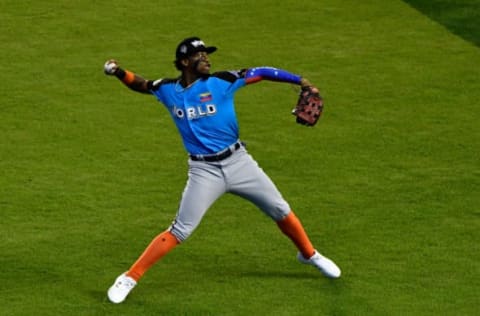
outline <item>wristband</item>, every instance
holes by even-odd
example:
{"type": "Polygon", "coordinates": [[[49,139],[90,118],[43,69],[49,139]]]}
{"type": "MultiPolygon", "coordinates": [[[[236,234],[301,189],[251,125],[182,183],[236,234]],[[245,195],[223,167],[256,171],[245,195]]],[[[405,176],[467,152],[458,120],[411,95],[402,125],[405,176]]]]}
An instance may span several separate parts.
{"type": "Polygon", "coordinates": [[[116,72],[115,71],[115,76],[127,85],[129,85],[134,82],[135,77],[134,73],[130,71],[121,69],[122,68],[118,68],[116,72]]]}

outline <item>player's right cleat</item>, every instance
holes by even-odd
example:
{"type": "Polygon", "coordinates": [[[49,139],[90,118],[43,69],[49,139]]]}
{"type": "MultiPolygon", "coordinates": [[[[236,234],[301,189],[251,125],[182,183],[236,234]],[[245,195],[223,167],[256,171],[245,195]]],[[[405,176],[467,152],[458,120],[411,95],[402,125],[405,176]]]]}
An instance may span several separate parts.
{"type": "Polygon", "coordinates": [[[316,249],[314,255],[308,259],[305,259],[301,253],[298,253],[297,258],[301,263],[308,264],[312,265],[319,269],[326,277],[333,278],[339,278],[341,274],[341,271],[337,265],[331,260],[323,256],[322,256],[316,249]]]}
{"type": "Polygon", "coordinates": [[[124,273],[116,279],[114,284],[109,288],[108,293],[108,297],[110,301],[117,304],[123,302],[126,298],[132,289],[136,286],[137,282],[132,278],[124,273]]]}

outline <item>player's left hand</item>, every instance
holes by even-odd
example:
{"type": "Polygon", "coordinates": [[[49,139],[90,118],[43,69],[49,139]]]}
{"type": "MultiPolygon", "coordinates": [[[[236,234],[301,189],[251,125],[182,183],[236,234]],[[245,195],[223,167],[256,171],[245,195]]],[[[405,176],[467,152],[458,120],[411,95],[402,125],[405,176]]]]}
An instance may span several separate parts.
{"type": "Polygon", "coordinates": [[[104,73],[108,75],[114,75],[117,70],[118,70],[119,66],[117,61],[112,59],[111,59],[107,61],[106,62],[104,65],[104,73]]]}

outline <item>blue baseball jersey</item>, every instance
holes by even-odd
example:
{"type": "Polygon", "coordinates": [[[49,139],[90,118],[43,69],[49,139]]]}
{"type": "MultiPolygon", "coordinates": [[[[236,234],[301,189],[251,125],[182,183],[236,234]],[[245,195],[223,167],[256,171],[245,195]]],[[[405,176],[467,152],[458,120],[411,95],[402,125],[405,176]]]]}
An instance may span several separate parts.
{"type": "Polygon", "coordinates": [[[204,78],[199,79],[187,87],[182,87],[178,79],[162,79],[154,83],[151,92],[168,110],[182,138],[184,146],[187,152],[194,155],[206,155],[216,153],[236,142],[239,138],[239,130],[234,103],[234,95],[237,90],[247,84],[243,71],[226,71],[214,73],[204,78]]]}

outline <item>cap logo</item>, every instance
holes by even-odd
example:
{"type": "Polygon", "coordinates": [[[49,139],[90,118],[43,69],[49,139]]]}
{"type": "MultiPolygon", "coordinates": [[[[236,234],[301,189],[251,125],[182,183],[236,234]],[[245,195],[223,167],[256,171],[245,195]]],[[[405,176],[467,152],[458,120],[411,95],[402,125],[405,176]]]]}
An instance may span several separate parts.
{"type": "Polygon", "coordinates": [[[180,52],[184,54],[187,52],[187,46],[186,45],[182,45],[180,49],[180,52]]]}
{"type": "Polygon", "coordinates": [[[200,40],[194,40],[196,41],[192,41],[191,44],[192,46],[197,47],[201,46],[205,46],[204,42],[200,40]]]}

